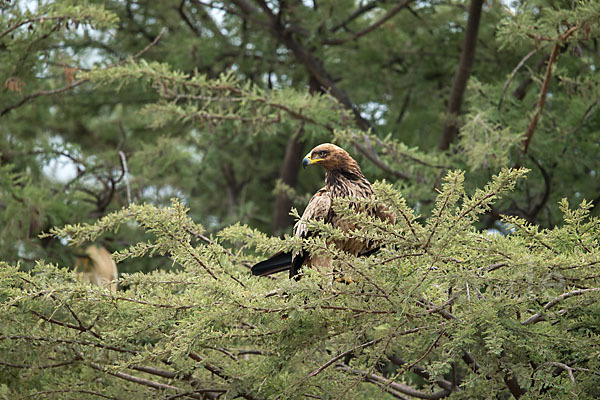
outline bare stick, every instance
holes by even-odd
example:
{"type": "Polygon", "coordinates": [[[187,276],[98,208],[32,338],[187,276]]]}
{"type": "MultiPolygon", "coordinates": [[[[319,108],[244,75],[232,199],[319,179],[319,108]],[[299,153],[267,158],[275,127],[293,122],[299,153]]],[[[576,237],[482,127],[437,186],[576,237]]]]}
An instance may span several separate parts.
{"type": "Polygon", "coordinates": [[[546,311],[557,304],[561,301],[570,297],[582,295],[589,292],[595,292],[600,291],[600,288],[589,288],[587,289],[583,289],[575,290],[561,294],[544,305],[544,307],[539,311],[526,320],[521,323],[523,325],[527,325],[536,323],[544,319],[544,311],[546,311]]]}
{"type": "Polygon", "coordinates": [[[383,338],[379,338],[362,344],[354,347],[342,353],[341,353],[307,375],[307,377],[312,377],[317,375],[331,365],[340,359],[358,349],[368,347],[375,344],[379,343],[383,338]]]}
{"type": "Polygon", "coordinates": [[[566,364],[558,362],[546,362],[542,364],[535,370],[537,370],[546,366],[552,366],[558,368],[567,372],[571,381],[574,386],[576,384],[573,372],[574,369],[566,364]]]}
{"type": "Polygon", "coordinates": [[[528,53],[517,65],[510,74],[503,88],[503,90],[499,100],[497,108],[500,110],[502,105],[503,99],[507,89],[510,84],[518,71],[530,57],[534,55],[537,51],[537,49],[534,49],[528,53]]]}
{"type": "Polygon", "coordinates": [[[404,8],[408,6],[413,0],[405,0],[388,11],[381,19],[364,29],[354,34],[347,38],[340,39],[336,39],[324,40],[323,43],[333,45],[337,45],[342,44],[348,41],[354,40],[376,29],[395,16],[399,12],[404,8]]]}
{"type": "Polygon", "coordinates": [[[119,156],[120,156],[123,168],[125,182],[126,184],[127,197],[128,205],[132,203],[131,199],[131,195],[130,186],[128,175],[128,168],[127,164],[126,157],[123,151],[119,150],[119,156]]]}
{"type": "MultiPolygon", "coordinates": [[[[363,376],[366,381],[376,384],[379,386],[384,386],[392,389],[398,392],[414,397],[424,399],[435,400],[440,399],[449,395],[452,392],[444,389],[434,393],[427,393],[421,392],[405,384],[395,382],[378,375],[352,368],[344,364],[338,364],[337,367],[344,371],[363,376]]],[[[405,398],[403,397],[394,396],[398,398],[405,398]]]]}
{"type": "MultiPolygon", "coordinates": [[[[99,364],[92,362],[88,362],[87,364],[94,369],[107,374],[132,382],[146,386],[161,390],[172,390],[178,392],[181,390],[174,386],[158,382],[152,381],[142,378],[121,372],[113,372],[109,371],[105,368],[99,364]]],[[[194,398],[202,398],[198,396],[194,398]]]]}
{"type": "Polygon", "coordinates": [[[527,153],[531,139],[536,129],[539,118],[541,113],[544,108],[546,97],[547,99],[547,94],[552,75],[552,66],[556,60],[563,42],[574,32],[580,27],[578,26],[572,26],[569,30],[559,37],[554,46],[547,64],[546,71],[540,92],[538,103],[533,117],[526,132],[526,136],[523,142],[523,153],[527,153]]]}

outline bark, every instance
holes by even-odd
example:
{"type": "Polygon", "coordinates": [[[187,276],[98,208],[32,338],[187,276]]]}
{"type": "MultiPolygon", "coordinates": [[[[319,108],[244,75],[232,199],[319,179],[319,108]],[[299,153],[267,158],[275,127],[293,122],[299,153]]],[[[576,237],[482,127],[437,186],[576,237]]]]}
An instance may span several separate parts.
{"type": "Polygon", "coordinates": [[[576,25],[567,30],[564,34],[560,35],[557,40],[549,57],[543,82],[541,87],[537,106],[534,114],[526,132],[526,137],[523,141],[523,148],[522,152],[523,154],[527,153],[529,145],[534,134],[541,114],[544,108],[547,95],[552,75],[552,66],[556,61],[561,50],[562,44],[564,42],[580,27],[576,25]]]}
{"type": "Polygon", "coordinates": [[[522,395],[526,393],[526,390],[522,389],[519,385],[518,381],[517,380],[511,372],[510,374],[506,374],[503,378],[506,386],[509,390],[513,396],[514,398],[519,399],[522,395]]]}
{"type": "Polygon", "coordinates": [[[225,179],[227,196],[228,214],[229,218],[235,218],[237,214],[237,210],[239,197],[240,186],[236,179],[233,169],[231,165],[222,165],[222,172],[225,179]]]}
{"type": "Polygon", "coordinates": [[[543,111],[552,74],[552,65],[557,59],[560,48],[560,43],[556,43],[547,62],[547,67],[544,80],[540,92],[538,103],[534,114],[526,132],[526,136],[523,142],[523,153],[527,153],[529,145],[537,127],[537,124],[542,111],[543,111]]]}
{"type": "Polygon", "coordinates": [[[447,150],[454,139],[458,131],[458,124],[457,119],[461,109],[464,93],[474,60],[479,24],[484,0],[472,0],[470,6],[465,35],[465,39],[458,67],[454,79],[448,104],[447,111],[448,117],[438,144],[439,150],[447,150]]]}

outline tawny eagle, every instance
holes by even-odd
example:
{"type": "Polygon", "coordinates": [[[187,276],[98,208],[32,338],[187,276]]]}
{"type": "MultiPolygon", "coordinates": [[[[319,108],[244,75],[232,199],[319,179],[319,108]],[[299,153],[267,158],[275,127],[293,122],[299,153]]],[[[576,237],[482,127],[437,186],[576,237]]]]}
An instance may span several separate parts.
{"type": "MultiPolygon", "coordinates": [[[[311,236],[307,223],[312,220],[321,220],[345,231],[351,230],[355,228],[354,224],[348,222],[335,213],[333,206],[339,198],[361,199],[370,197],[373,193],[371,185],[362,172],[358,164],[344,149],[330,143],[326,143],[317,146],[308,153],[302,162],[304,168],[310,165],[321,165],[325,170],[325,186],[316,192],[310,200],[300,220],[295,224],[293,232],[296,237],[306,238],[311,236]]],[[[264,276],[283,271],[289,270],[290,278],[295,277],[303,266],[314,267],[320,269],[331,269],[331,259],[323,257],[311,257],[305,250],[298,253],[279,253],[272,257],[253,266],[251,270],[253,275],[264,276]]],[[[342,250],[356,256],[372,252],[375,246],[371,243],[353,239],[341,241],[334,241],[333,244],[342,250]]],[[[364,211],[383,220],[394,221],[394,216],[388,211],[386,207],[381,205],[375,208],[370,208],[364,211]]],[[[351,202],[351,206],[358,208],[356,203],[351,202]]]]}

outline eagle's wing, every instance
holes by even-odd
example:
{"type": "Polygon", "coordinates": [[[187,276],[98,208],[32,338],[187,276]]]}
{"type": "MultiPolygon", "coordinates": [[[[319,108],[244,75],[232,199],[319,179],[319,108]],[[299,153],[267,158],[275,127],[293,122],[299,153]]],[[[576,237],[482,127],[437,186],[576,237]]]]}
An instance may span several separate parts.
{"type": "MultiPolygon", "coordinates": [[[[388,222],[395,225],[396,218],[396,214],[391,210],[384,204],[378,203],[375,208],[375,217],[385,222],[388,222]]],[[[369,241],[366,247],[359,252],[358,255],[367,257],[379,251],[380,247],[378,243],[374,243],[369,241]]]]}
{"type": "Polygon", "coordinates": [[[323,220],[328,223],[331,216],[331,198],[330,193],[324,188],[322,188],[314,194],[310,200],[299,221],[294,225],[294,236],[304,238],[308,237],[308,223],[312,220],[323,220]]]}
{"type": "MultiPolygon", "coordinates": [[[[294,226],[294,235],[303,238],[310,236],[308,229],[308,222],[315,219],[321,219],[326,222],[330,222],[331,216],[331,199],[330,194],[324,187],[313,195],[306,208],[301,218],[294,226]]],[[[251,268],[252,275],[264,276],[290,269],[290,277],[295,277],[307,258],[307,252],[302,251],[296,254],[288,253],[279,253],[266,260],[259,262],[251,268]]]]}
{"type": "MultiPolygon", "coordinates": [[[[310,232],[308,229],[308,225],[311,220],[322,220],[325,222],[330,222],[332,214],[331,202],[331,195],[325,187],[315,193],[310,200],[300,219],[294,226],[294,236],[302,238],[310,237],[310,232]]],[[[301,251],[301,252],[292,256],[292,264],[290,270],[290,278],[296,276],[304,263],[308,255],[306,251],[301,251]]]]}

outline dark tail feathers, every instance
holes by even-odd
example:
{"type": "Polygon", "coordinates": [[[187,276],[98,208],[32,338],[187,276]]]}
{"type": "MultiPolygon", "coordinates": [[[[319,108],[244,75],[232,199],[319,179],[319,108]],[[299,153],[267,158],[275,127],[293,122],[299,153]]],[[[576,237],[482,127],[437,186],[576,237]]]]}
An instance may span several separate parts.
{"type": "Polygon", "coordinates": [[[251,269],[251,273],[256,276],[266,276],[275,273],[288,270],[291,268],[292,260],[292,253],[282,253],[277,254],[266,260],[260,262],[254,265],[251,269]]]}
{"type": "MultiPolygon", "coordinates": [[[[280,272],[290,270],[289,277],[298,279],[300,270],[306,258],[305,252],[302,252],[295,257],[292,264],[292,254],[280,252],[268,259],[255,264],[251,269],[251,273],[256,276],[265,276],[280,272]]],[[[367,257],[379,251],[379,247],[377,247],[359,255],[367,257]]]]}

